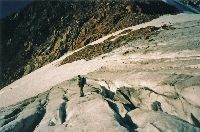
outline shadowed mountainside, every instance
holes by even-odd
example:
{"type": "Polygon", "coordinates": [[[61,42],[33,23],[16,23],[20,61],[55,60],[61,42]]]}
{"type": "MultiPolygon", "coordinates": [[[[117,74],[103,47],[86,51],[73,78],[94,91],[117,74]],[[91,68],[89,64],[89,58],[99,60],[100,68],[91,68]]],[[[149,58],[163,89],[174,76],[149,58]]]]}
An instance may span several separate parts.
{"type": "Polygon", "coordinates": [[[165,131],[200,132],[199,120],[200,114],[199,92],[200,81],[200,54],[199,39],[200,15],[196,14],[179,14],[175,15],[166,15],[147,23],[142,24],[124,29],[104,37],[104,40],[96,44],[92,43],[71,53],[65,55],[59,59],[35,71],[6,87],[0,91],[0,132],[20,131],[48,132],[55,131],[63,132],[68,131],[74,131],[79,132],[87,130],[100,132],[104,131],[115,132],[125,132],[144,131],[161,132],[165,131]],[[78,79],[76,75],[84,75],[88,83],[84,87],[84,97],[80,97],[80,89],[77,84],[78,79]]]}
{"type": "Polygon", "coordinates": [[[184,3],[192,6],[199,10],[200,10],[200,0],[179,0],[184,3]]]}
{"type": "Polygon", "coordinates": [[[1,88],[39,68],[58,58],[68,51],[77,49],[86,45],[89,43],[117,30],[134,25],[149,21],[161,15],[165,14],[176,13],[176,9],[158,0],[149,2],[142,1],[134,2],[128,0],[122,1],[116,1],[110,0],[108,1],[101,0],[97,1],[35,1],[20,12],[1,20],[2,30],[2,38],[1,42],[2,46],[2,68],[3,74],[2,72],[1,88]]]}

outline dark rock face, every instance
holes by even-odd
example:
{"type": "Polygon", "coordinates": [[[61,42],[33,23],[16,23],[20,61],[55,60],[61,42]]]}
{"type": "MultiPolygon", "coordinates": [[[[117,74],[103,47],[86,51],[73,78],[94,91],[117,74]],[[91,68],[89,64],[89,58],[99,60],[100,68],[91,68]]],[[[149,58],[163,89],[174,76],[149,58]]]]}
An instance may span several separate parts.
{"type": "Polygon", "coordinates": [[[108,34],[123,28],[149,21],[163,14],[176,13],[176,9],[173,8],[160,1],[155,0],[150,2],[143,1],[133,2],[129,0],[119,1],[107,1],[103,0],[93,1],[73,1],[68,0],[64,1],[36,1],[29,5],[22,11],[2,20],[1,19],[2,35],[1,43],[2,47],[2,78],[0,84],[0,88],[5,86],[27,74],[58,58],[70,50],[74,50],[84,46],[91,42],[96,40],[108,34]]]}

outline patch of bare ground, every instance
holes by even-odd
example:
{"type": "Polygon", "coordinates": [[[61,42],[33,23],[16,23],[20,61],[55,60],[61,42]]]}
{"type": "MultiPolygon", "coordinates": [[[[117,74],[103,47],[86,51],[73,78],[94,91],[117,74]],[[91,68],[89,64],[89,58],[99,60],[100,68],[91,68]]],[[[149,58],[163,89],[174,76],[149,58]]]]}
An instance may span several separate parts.
{"type": "Polygon", "coordinates": [[[87,60],[91,60],[91,59],[103,54],[108,53],[114,50],[115,49],[125,45],[129,42],[138,39],[142,39],[140,38],[147,39],[149,35],[150,36],[154,34],[154,35],[159,33],[158,31],[159,27],[155,27],[149,26],[149,27],[138,29],[140,30],[133,31],[129,33],[126,35],[118,37],[115,41],[110,41],[110,39],[107,40],[102,43],[94,45],[89,45],[82,49],[65,58],[61,63],[61,65],[68,63],[71,63],[75,61],[83,59],[87,60]]]}

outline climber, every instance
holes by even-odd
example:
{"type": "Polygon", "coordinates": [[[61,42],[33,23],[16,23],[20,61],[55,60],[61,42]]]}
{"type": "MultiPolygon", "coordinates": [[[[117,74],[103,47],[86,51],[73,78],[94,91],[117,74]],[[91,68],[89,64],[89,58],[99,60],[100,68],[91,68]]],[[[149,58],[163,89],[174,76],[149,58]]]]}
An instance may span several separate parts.
{"type": "Polygon", "coordinates": [[[158,111],[163,112],[162,108],[161,107],[161,103],[158,101],[154,101],[156,102],[153,102],[151,106],[153,111],[158,111]]]}
{"type": "Polygon", "coordinates": [[[80,97],[83,97],[84,95],[83,88],[86,83],[86,78],[84,77],[80,77],[82,76],[78,75],[78,85],[80,88],[80,97]]]}

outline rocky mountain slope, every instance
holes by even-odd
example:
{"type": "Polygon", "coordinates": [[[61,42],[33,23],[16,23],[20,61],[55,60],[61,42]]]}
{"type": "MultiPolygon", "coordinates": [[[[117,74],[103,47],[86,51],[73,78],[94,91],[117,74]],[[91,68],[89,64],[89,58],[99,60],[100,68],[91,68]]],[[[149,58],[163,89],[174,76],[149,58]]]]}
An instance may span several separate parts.
{"type": "Polygon", "coordinates": [[[176,9],[159,0],[150,1],[132,1],[128,0],[118,1],[109,0],[107,1],[103,0],[91,1],[75,1],[68,0],[64,1],[36,1],[29,5],[22,11],[11,16],[1,20],[2,33],[1,38],[2,52],[2,65],[1,88],[37,69],[57,59],[65,53],[82,47],[108,34],[124,28],[146,22],[158,17],[159,15],[177,13],[176,9]]]}
{"type": "Polygon", "coordinates": [[[200,86],[200,49],[199,45],[200,41],[200,15],[196,14],[179,14],[177,15],[166,15],[152,21],[135,26],[123,29],[108,35],[75,51],[66,54],[57,60],[29,74],[0,90],[0,131],[4,132],[17,131],[53,132],[54,131],[73,131],[78,132],[84,131],[91,132],[95,131],[99,132],[106,131],[112,132],[137,131],[147,132],[150,131],[161,132],[165,131],[200,132],[200,106],[199,102],[200,86]],[[87,78],[87,84],[84,88],[85,97],[79,97],[79,88],[77,85],[77,75],[81,74],[87,78]]]}

